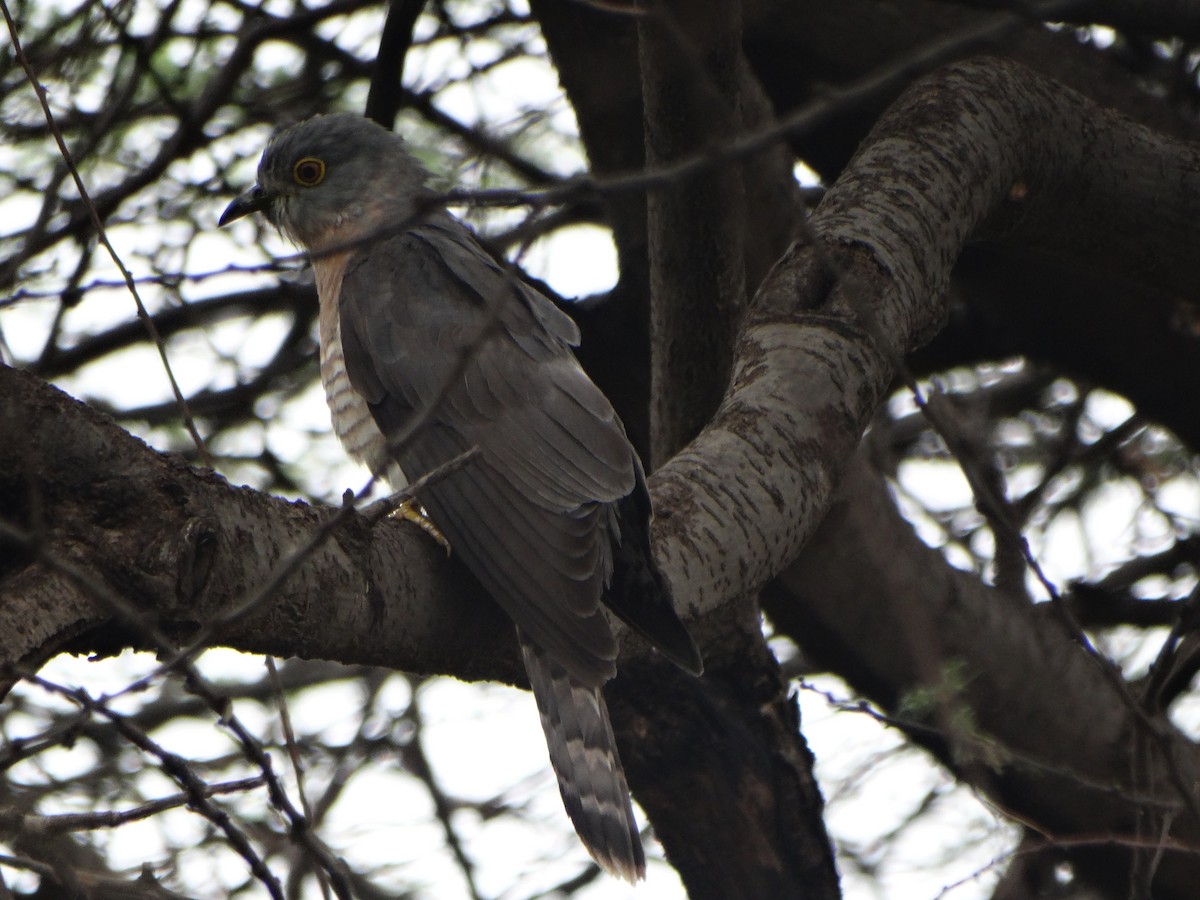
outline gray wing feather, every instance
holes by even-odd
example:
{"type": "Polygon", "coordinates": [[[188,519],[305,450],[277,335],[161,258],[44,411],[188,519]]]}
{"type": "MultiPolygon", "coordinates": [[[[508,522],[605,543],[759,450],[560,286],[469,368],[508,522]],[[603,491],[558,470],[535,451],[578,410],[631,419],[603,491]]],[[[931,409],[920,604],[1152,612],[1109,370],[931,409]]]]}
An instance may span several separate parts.
{"type": "MultiPolygon", "coordinates": [[[[442,219],[434,218],[414,231],[417,237],[427,243],[444,261],[451,273],[479,296],[485,297],[496,288],[498,281],[512,285],[517,288],[539,327],[539,331],[545,331],[558,340],[570,346],[578,346],[580,339],[580,332],[574,320],[560,310],[544,296],[523,282],[515,281],[472,239],[464,240],[465,230],[460,222],[447,218],[442,219]]],[[[517,336],[518,343],[531,334],[528,330],[517,336]]]]}
{"type": "Polygon", "coordinates": [[[352,384],[372,389],[367,400],[384,436],[397,434],[414,413],[437,402],[429,426],[396,453],[402,469],[411,480],[476,445],[481,457],[421,493],[422,502],[464,562],[527,634],[583,682],[596,687],[614,673],[615,643],[600,611],[601,591],[612,570],[612,542],[617,535],[614,503],[634,490],[636,459],[608,402],[579,367],[568,347],[579,335],[572,320],[498,267],[459,224],[448,218],[381,242],[350,264],[340,292],[343,343],[358,347],[357,361],[347,360],[352,384]],[[453,378],[465,354],[469,354],[460,378],[453,378]]]}
{"type": "Polygon", "coordinates": [[[576,324],[533,289],[514,279],[483,252],[459,222],[442,217],[374,246],[350,264],[341,288],[341,330],[350,382],[365,398],[385,438],[404,432],[415,414],[430,410],[429,422],[392,452],[407,476],[413,480],[475,446],[482,452],[471,463],[421,490],[419,498],[465,565],[514,620],[565,807],[588,851],[605,868],[633,882],[644,875],[644,856],[601,687],[615,672],[616,645],[601,606],[602,592],[615,571],[625,596],[609,599],[618,614],[653,636],[682,665],[699,672],[699,654],[677,618],[648,554],[649,505],[640,465],[610,404],[581,369],[568,348],[580,340],[576,324]],[[613,547],[620,542],[620,510],[632,504],[638,518],[629,526],[637,548],[616,560],[613,547]]]}

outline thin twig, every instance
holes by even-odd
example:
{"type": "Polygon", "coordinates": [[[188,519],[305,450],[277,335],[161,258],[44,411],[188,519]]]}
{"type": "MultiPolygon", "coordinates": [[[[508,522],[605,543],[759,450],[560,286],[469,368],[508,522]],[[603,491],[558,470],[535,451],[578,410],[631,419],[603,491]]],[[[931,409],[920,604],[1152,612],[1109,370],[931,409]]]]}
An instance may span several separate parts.
{"type": "MultiPolygon", "coordinates": [[[[77,831],[107,829],[139,820],[192,803],[192,795],[188,793],[180,793],[146,802],[128,809],[85,813],[45,815],[33,815],[0,811],[0,827],[35,835],[48,835],[77,831]]],[[[202,790],[205,796],[211,796],[249,791],[264,786],[265,780],[261,775],[234,781],[215,784],[204,784],[202,790]]]]}
{"type": "MultiPolygon", "coordinates": [[[[272,805],[290,822],[290,835],[307,848],[328,873],[335,891],[342,900],[350,900],[349,888],[343,865],[313,834],[304,815],[295,808],[275,773],[270,759],[258,741],[234,714],[229,699],[209,684],[195,668],[188,654],[176,654],[171,664],[155,669],[156,675],[173,669],[183,674],[185,687],[202,700],[218,716],[218,721],[232,732],[239,742],[244,756],[261,769],[272,805]]],[[[35,553],[40,561],[65,576],[79,587],[136,627],[165,655],[174,653],[173,644],[157,627],[108,587],[92,578],[73,564],[46,551],[35,536],[0,519],[0,534],[35,553]]],[[[74,699],[88,710],[96,709],[116,725],[123,736],[130,740],[133,727],[126,719],[108,709],[105,704],[114,698],[149,685],[151,678],[140,679],[123,690],[98,701],[81,692],[74,699]]],[[[17,673],[29,681],[70,696],[75,694],[34,674],[17,669],[17,673]]],[[[163,763],[164,771],[174,776],[177,757],[156,754],[163,763]]],[[[196,787],[188,778],[189,772],[180,772],[177,779],[191,794],[196,787]]],[[[260,872],[251,856],[243,854],[258,878],[260,872]]],[[[145,750],[149,739],[134,744],[145,750]]]]}
{"type": "Polygon", "coordinates": [[[137,308],[137,314],[144,324],[157,349],[185,426],[206,464],[211,465],[207,448],[198,431],[186,400],[178,384],[168,357],[165,344],[144,304],[132,275],[122,261],[109,239],[102,219],[88,192],[70,151],[51,111],[46,94],[22,48],[16,24],[9,10],[6,0],[0,0],[0,7],[7,25],[15,53],[38,100],[61,155],[71,175],[81,199],[88,211],[99,240],[120,272],[137,308]]]}
{"type": "MultiPolygon", "coordinates": [[[[313,814],[305,786],[305,770],[300,755],[300,749],[296,739],[283,686],[273,656],[267,654],[265,661],[275,703],[279,714],[284,740],[284,746],[292,767],[304,817],[309,823],[313,823],[313,814]]],[[[323,896],[327,900],[330,896],[330,886],[323,869],[317,867],[315,871],[323,896]]],[[[290,889],[288,893],[292,897],[290,889]]]]}
{"type": "Polygon", "coordinates": [[[82,689],[69,689],[30,672],[25,678],[48,691],[64,696],[88,712],[100,715],[113,723],[124,738],[143,752],[157,759],[161,770],[183,787],[187,795],[188,805],[215,825],[225,836],[230,845],[245,861],[253,874],[267,889],[274,900],[284,900],[281,885],[252,845],[249,838],[234,822],[227,812],[211,803],[207,790],[208,786],[193,770],[184,758],[166,750],[142,731],[131,724],[125,716],[111,709],[103,699],[94,698],[82,689]]]}

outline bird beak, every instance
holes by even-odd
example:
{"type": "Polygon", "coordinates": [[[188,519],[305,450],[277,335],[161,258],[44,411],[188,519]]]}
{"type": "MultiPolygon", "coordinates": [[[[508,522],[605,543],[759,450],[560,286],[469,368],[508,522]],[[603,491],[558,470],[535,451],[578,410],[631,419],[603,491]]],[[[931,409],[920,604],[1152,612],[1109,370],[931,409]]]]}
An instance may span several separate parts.
{"type": "Polygon", "coordinates": [[[235,198],[227,207],[219,218],[218,225],[224,226],[251,213],[263,211],[268,204],[268,198],[266,193],[260,185],[256,184],[250,190],[235,198]]]}

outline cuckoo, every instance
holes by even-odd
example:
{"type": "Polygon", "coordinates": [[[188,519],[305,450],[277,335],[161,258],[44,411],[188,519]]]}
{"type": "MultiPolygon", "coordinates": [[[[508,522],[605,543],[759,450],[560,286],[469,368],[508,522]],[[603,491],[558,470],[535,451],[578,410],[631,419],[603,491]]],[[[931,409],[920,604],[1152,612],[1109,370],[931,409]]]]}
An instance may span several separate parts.
{"type": "Polygon", "coordinates": [[[701,672],[700,653],[676,614],[649,547],[650,502],[642,466],[612,406],[581,368],[571,350],[581,335],[569,316],[484,250],[470,229],[444,209],[427,184],[427,174],[399,136],[360,116],[331,115],[308,119],[277,134],[264,150],[255,185],[227,206],[220,225],[258,211],[311,256],[319,298],[320,371],[336,432],[349,453],[399,487],[472,450],[470,462],[422,488],[417,499],[462,562],[513,620],[565,808],[589,853],[609,872],[633,881],[644,875],[644,856],[601,687],[615,674],[617,647],[605,607],[643,635],[664,655],[689,672],[701,672]]]}

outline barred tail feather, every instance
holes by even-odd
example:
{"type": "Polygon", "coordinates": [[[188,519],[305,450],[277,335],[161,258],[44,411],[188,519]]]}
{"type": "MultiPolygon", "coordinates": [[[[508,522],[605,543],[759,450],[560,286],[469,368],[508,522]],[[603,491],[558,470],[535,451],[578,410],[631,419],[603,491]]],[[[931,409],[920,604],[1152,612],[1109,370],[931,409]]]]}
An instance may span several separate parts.
{"type": "Polygon", "coordinates": [[[611,873],[633,883],[645,876],[644,853],[632,810],[629,793],[601,689],[579,682],[517,629],[525,664],[546,737],[552,767],[556,774],[564,806],[582,842],[599,865],[611,873]]]}

